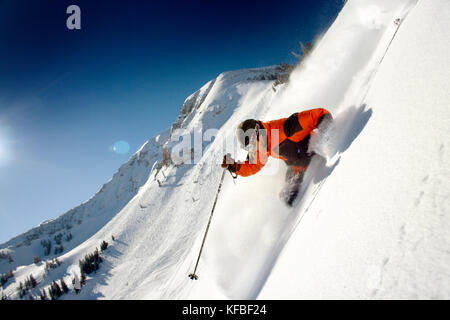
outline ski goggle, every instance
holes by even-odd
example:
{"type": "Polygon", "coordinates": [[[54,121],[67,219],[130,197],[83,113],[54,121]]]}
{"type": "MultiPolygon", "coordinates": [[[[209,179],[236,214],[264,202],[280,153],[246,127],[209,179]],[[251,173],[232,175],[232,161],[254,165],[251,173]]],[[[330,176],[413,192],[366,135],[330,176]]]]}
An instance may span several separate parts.
{"type": "Polygon", "coordinates": [[[244,131],[242,124],[237,128],[236,133],[238,140],[239,143],[241,147],[242,148],[248,151],[253,151],[257,149],[258,142],[260,133],[260,125],[256,124],[254,128],[251,128],[244,131]]]}
{"type": "Polygon", "coordinates": [[[249,140],[243,148],[247,151],[252,152],[256,152],[257,150],[257,148],[258,132],[256,128],[255,130],[251,130],[253,131],[250,137],[246,136],[245,138],[249,140]]]}

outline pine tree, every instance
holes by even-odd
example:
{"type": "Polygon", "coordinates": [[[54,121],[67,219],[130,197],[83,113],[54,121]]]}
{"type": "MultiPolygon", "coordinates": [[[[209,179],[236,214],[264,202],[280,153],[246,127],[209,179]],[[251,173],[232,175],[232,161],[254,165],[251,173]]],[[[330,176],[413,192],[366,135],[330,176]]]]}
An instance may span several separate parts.
{"type": "Polygon", "coordinates": [[[83,286],[86,284],[86,273],[82,271],[81,274],[80,285],[83,286]]]}
{"type": "Polygon", "coordinates": [[[108,242],[104,241],[103,241],[100,246],[101,252],[102,252],[106,250],[108,246],[108,242]]]}
{"type": "Polygon", "coordinates": [[[71,241],[73,237],[71,233],[69,232],[70,233],[65,236],[65,241],[67,242],[71,241]]]}
{"type": "Polygon", "coordinates": [[[3,286],[9,279],[14,277],[13,273],[14,272],[10,271],[5,274],[1,274],[0,277],[0,286],[3,286]]]}
{"type": "Polygon", "coordinates": [[[31,287],[31,283],[29,279],[30,278],[26,278],[24,288],[25,286],[25,291],[28,291],[31,287]]]}
{"type": "Polygon", "coordinates": [[[32,288],[35,288],[36,287],[38,283],[37,282],[33,276],[34,275],[30,275],[29,277],[29,281],[32,288]]]}
{"type": "Polygon", "coordinates": [[[95,252],[91,254],[86,255],[84,259],[80,260],[79,261],[80,272],[82,273],[89,274],[96,271],[99,267],[99,263],[102,262],[102,258],[100,256],[98,248],[96,248],[95,252]]]}
{"type": "Polygon", "coordinates": [[[53,300],[61,296],[62,295],[62,291],[59,285],[58,285],[56,281],[53,281],[50,288],[50,292],[53,300]]]}
{"type": "Polygon", "coordinates": [[[52,243],[50,239],[46,239],[48,240],[43,240],[42,239],[41,244],[44,249],[44,255],[47,256],[50,254],[51,250],[52,243]]]}
{"type": "Polygon", "coordinates": [[[47,300],[48,298],[45,290],[44,288],[41,292],[40,297],[41,300],[47,300]]]}
{"type": "Polygon", "coordinates": [[[21,283],[20,281],[19,286],[17,289],[19,296],[22,299],[24,297],[25,293],[24,287],[22,281],[21,283]]]}
{"type": "Polygon", "coordinates": [[[60,297],[62,295],[62,291],[60,286],[58,285],[56,281],[54,281],[55,292],[57,297],[60,297]]]}
{"type": "Polygon", "coordinates": [[[63,292],[64,293],[68,293],[69,291],[69,289],[66,284],[63,278],[62,280],[61,278],[60,282],[61,288],[63,292]]]}

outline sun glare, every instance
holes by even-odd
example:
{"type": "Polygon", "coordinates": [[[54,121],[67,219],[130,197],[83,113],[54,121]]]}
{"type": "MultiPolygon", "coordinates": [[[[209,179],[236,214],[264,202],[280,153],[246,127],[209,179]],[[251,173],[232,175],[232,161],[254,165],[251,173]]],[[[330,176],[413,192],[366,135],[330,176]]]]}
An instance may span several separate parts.
{"type": "Polygon", "coordinates": [[[0,166],[4,166],[8,164],[10,161],[10,154],[8,146],[8,138],[6,132],[3,131],[5,130],[0,130],[0,166]]]}
{"type": "Polygon", "coordinates": [[[0,164],[1,166],[6,159],[6,152],[3,140],[1,136],[0,137],[0,164]]]}

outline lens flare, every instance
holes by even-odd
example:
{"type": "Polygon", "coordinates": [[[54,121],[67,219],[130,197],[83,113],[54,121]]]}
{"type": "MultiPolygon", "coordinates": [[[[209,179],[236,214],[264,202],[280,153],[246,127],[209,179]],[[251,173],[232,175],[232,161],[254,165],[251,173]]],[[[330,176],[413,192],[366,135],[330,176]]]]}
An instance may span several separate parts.
{"type": "Polygon", "coordinates": [[[112,151],[117,154],[126,154],[128,153],[130,149],[130,145],[125,141],[121,140],[116,142],[115,142],[113,146],[112,147],[112,151]]]}

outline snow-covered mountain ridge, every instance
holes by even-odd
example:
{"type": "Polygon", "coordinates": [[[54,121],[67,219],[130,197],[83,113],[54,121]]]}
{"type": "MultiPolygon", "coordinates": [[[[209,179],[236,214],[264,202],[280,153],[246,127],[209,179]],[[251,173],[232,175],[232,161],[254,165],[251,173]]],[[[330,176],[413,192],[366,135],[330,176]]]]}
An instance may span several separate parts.
{"type": "MultiPolygon", "coordinates": [[[[69,234],[72,240],[64,242],[65,252],[78,245],[92,235],[124,207],[137,193],[139,189],[147,180],[154,165],[162,160],[164,147],[170,148],[171,143],[170,138],[173,131],[177,129],[188,129],[193,117],[198,117],[194,123],[202,122],[201,118],[213,110],[217,115],[225,105],[218,105],[209,106],[210,110],[200,108],[216,81],[215,79],[208,82],[200,89],[188,97],[183,104],[178,118],[170,128],[147,141],[127,162],[123,164],[108,182],[90,199],[56,219],[44,221],[37,227],[8,241],[0,246],[4,252],[8,252],[15,262],[5,265],[0,271],[4,272],[8,269],[29,263],[35,256],[41,258],[57,256],[52,254],[44,255],[44,249],[40,243],[41,240],[52,240],[53,246],[58,246],[59,241],[55,242],[54,237],[66,238],[69,234]],[[16,256],[13,252],[27,246],[27,254],[18,253],[16,256]]],[[[266,80],[266,77],[274,80],[279,75],[286,71],[280,66],[233,71],[220,74],[216,80],[232,81],[236,82],[250,80],[266,80]]]]}
{"type": "MultiPolygon", "coordinates": [[[[187,98],[176,121],[169,129],[143,146],[121,169],[124,176],[120,180],[120,169],[106,187],[99,199],[111,200],[121,191],[129,201],[112,200],[112,211],[108,211],[78,245],[59,256],[62,265],[46,274],[43,265],[33,264],[28,260],[14,270],[15,278],[6,283],[5,293],[13,297],[18,283],[31,274],[39,281],[39,289],[46,288],[53,279],[65,278],[67,283],[78,271],[78,260],[105,240],[110,243],[99,271],[89,279],[79,295],[71,293],[61,297],[69,299],[197,299],[232,298],[236,299],[361,298],[450,298],[449,215],[450,180],[449,125],[450,60],[447,53],[450,46],[450,2],[443,0],[348,0],[333,24],[318,42],[310,56],[292,72],[288,83],[273,88],[276,67],[225,72],[187,98]],[[233,140],[237,124],[248,117],[264,120],[280,118],[312,107],[325,107],[334,114],[335,126],[325,143],[321,140],[314,141],[313,149],[329,157],[326,165],[315,160],[308,170],[300,203],[294,209],[283,206],[278,197],[286,166],[273,158],[258,175],[234,181],[226,175],[198,271],[199,281],[190,281],[187,276],[192,271],[222,172],[218,164],[225,151],[242,160],[246,156],[242,151],[225,147],[225,141],[233,140]],[[178,140],[172,140],[176,128],[204,137],[198,163],[159,166],[165,148],[170,149],[178,140]],[[206,139],[201,133],[210,128],[219,129],[214,139],[206,139]],[[137,189],[131,187],[130,176],[137,180],[137,189]]],[[[34,239],[28,248],[39,247],[39,239],[34,239]]],[[[76,240],[75,226],[71,230],[76,240]]]]}
{"type": "MultiPolygon", "coordinates": [[[[62,255],[58,250],[62,246],[65,253],[78,246],[95,234],[117,214],[138,194],[140,188],[147,182],[157,187],[155,177],[161,168],[165,169],[158,176],[158,180],[164,180],[164,171],[169,169],[175,164],[169,163],[163,166],[163,158],[164,150],[169,150],[178,141],[170,138],[176,130],[183,129],[190,132],[199,129],[219,128],[232,112],[238,100],[247,94],[246,88],[256,87],[255,92],[262,86],[269,88],[274,92],[273,82],[266,79],[273,80],[287,72],[283,65],[253,69],[246,69],[221,73],[217,78],[210,81],[197,91],[188,97],[183,104],[178,118],[168,129],[146,142],[113,176],[92,198],[54,220],[45,221],[35,228],[8,241],[0,246],[0,250],[3,254],[0,263],[0,273],[5,273],[25,265],[30,265],[35,257],[45,260],[49,260],[62,255]]],[[[104,240],[111,239],[112,234],[104,240]]]]}

